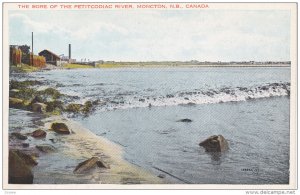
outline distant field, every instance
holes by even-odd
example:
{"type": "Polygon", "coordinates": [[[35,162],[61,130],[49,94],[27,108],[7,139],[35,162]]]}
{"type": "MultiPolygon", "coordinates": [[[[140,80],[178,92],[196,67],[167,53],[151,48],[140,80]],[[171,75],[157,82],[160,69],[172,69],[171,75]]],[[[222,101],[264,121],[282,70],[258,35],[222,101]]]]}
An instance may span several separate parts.
{"type": "Polygon", "coordinates": [[[127,65],[115,64],[96,64],[96,68],[114,68],[127,67],[127,65]]]}
{"type": "Polygon", "coordinates": [[[161,64],[163,63],[155,64],[139,64],[135,63],[131,64],[126,63],[126,64],[119,63],[116,63],[112,64],[98,64],[97,63],[96,68],[146,68],[165,67],[183,67],[181,68],[188,67],[196,68],[207,67],[290,67],[290,64],[225,64],[209,64],[205,65],[187,64],[161,64]]]}
{"type": "Polygon", "coordinates": [[[94,68],[94,66],[88,65],[73,64],[66,64],[62,66],[64,67],[63,68],[71,69],[80,68],[94,68]]]}
{"type": "Polygon", "coordinates": [[[68,69],[90,68],[170,68],[175,67],[180,68],[193,68],[212,67],[290,67],[290,64],[203,64],[199,65],[195,64],[173,64],[153,63],[154,64],[146,63],[139,63],[133,62],[132,64],[128,63],[124,63],[120,62],[121,63],[111,63],[97,64],[94,66],[90,65],[74,64],[67,64],[63,65],[63,68],[68,69]]]}

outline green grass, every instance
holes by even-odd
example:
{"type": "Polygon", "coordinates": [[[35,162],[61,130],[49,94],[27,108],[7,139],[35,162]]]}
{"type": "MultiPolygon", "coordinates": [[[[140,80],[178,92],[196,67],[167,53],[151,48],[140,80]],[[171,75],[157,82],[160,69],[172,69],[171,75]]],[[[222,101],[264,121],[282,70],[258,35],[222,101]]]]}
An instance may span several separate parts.
{"type": "Polygon", "coordinates": [[[116,64],[98,64],[97,63],[96,68],[126,68],[139,67],[143,67],[140,65],[129,65],[114,63],[116,64]]]}
{"type": "Polygon", "coordinates": [[[26,64],[19,64],[16,66],[14,65],[10,66],[11,69],[16,71],[19,72],[23,72],[27,73],[32,72],[39,70],[39,69],[38,67],[34,67],[26,64]]]}
{"type": "Polygon", "coordinates": [[[62,67],[69,69],[85,68],[94,68],[94,66],[88,65],[74,64],[66,64],[62,67]]]}

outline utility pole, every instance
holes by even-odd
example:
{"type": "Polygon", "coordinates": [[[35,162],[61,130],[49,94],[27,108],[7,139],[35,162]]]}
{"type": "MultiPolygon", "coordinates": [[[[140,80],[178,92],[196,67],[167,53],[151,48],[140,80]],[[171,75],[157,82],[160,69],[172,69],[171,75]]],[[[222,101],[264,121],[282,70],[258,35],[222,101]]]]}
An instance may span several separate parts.
{"type": "Polygon", "coordinates": [[[31,65],[33,66],[34,65],[33,62],[33,31],[32,33],[32,52],[31,56],[32,54],[31,58],[32,56],[31,61],[31,65]]]}
{"type": "Polygon", "coordinates": [[[69,44],[69,64],[71,60],[71,44],[69,44]]]}

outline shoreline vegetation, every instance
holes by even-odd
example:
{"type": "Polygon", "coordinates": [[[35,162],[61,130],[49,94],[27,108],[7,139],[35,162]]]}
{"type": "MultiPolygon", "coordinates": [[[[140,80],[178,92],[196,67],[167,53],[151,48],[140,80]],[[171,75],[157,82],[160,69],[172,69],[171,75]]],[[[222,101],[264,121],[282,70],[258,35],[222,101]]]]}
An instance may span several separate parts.
{"type": "Polygon", "coordinates": [[[264,68],[269,67],[289,67],[291,66],[290,62],[271,62],[249,63],[221,63],[223,62],[217,63],[207,63],[199,64],[195,63],[173,62],[105,62],[101,63],[96,63],[93,65],[89,64],[77,63],[67,63],[60,66],[55,66],[50,64],[46,64],[46,66],[42,68],[31,66],[26,64],[10,65],[10,72],[23,72],[27,73],[41,70],[62,69],[83,69],[98,68],[102,69],[119,68],[207,68],[222,67],[226,68],[226,67],[230,68],[235,67],[245,68],[258,67],[264,68]]]}
{"type": "Polygon", "coordinates": [[[230,62],[216,61],[218,62],[204,61],[191,60],[189,61],[97,61],[92,63],[94,63],[94,67],[99,68],[104,68],[125,67],[137,67],[141,68],[154,67],[191,67],[195,68],[210,67],[274,67],[289,66],[291,65],[291,61],[263,61],[259,62],[253,61],[234,61],[230,62]]]}
{"type": "Polygon", "coordinates": [[[43,85],[42,81],[28,80],[22,81],[10,80],[9,107],[10,108],[32,112],[41,116],[40,123],[42,124],[38,129],[29,132],[26,128],[21,127],[17,130],[9,131],[9,184],[30,184],[38,182],[49,182],[62,183],[66,182],[77,183],[81,181],[84,183],[121,184],[160,184],[166,182],[157,176],[130,163],[123,159],[123,152],[121,147],[100,136],[96,135],[70,119],[63,116],[64,114],[87,115],[91,113],[93,109],[100,102],[95,102],[88,101],[83,104],[79,104],[72,102],[72,98],[60,92],[54,88],[49,88],[42,90],[37,90],[36,86],[43,85]],[[62,153],[65,157],[70,159],[60,162],[66,166],[75,168],[73,173],[60,174],[48,172],[39,171],[35,173],[35,167],[38,166],[40,156],[49,155],[54,152],[62,153]],[[75,159],[83,159],[79,164],[75,159]],[[74,163],[66,165],[70,160],[74,163]],[[42,181],[34,181],[35,177],[42,181]]]}
{"type": "Polygon", "coordinates": [[[204,64],[202,65],[188,64],[146,64],[148,65],[142,64],[130,64],[117,63],[113,64],[96,64],[96,67],[94,68],[196,68],[215,67],[288,67],[291,65],[287,64],[265,64],[261,65],[253,64],[230,64],[226,65],[218,64],[204,64]]]}

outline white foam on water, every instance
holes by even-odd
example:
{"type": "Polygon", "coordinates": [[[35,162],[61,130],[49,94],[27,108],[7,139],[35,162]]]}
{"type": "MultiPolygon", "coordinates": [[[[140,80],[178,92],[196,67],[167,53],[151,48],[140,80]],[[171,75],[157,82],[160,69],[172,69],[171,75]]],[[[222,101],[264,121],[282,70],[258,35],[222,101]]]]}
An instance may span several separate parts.
{"type": "Polygon", "coordinates": [[[252,99],[266,98],[282,96],[288,96],[290,91],[290,83],[273,83],[268,85],[252,87],[248,88],[223,88],[219,90],[198,91],[188,92],[183,92],[175,94],[171,96],[165,97],[136,98],[132,97],[125,97],[124,103],[109,103],[105,106],[100,109],[104,111],[106,110],[123,109],[138,108],[149,107],[156,106],[154,107],[165,106],[187,105],[192,104],[211,104],[229,102],[235,102],[246,101],[252,99]]]}

